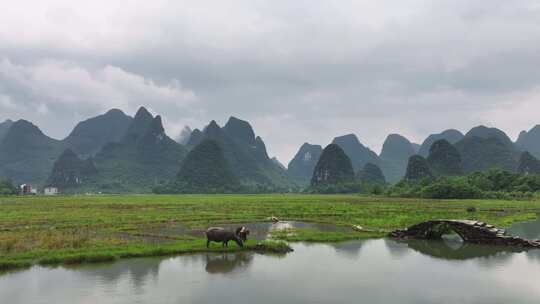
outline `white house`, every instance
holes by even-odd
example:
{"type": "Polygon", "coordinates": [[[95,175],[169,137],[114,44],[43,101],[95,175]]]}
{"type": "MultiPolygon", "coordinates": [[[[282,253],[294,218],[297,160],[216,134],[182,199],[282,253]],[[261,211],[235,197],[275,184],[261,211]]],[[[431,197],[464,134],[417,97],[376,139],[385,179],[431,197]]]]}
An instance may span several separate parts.
{"type": "Polygon", "coordinates": [[[58,192],[58,188],[49,186],[50,187],[45,187],[44,190],[44,195],[56,195],[60,192],[58,192]]]}

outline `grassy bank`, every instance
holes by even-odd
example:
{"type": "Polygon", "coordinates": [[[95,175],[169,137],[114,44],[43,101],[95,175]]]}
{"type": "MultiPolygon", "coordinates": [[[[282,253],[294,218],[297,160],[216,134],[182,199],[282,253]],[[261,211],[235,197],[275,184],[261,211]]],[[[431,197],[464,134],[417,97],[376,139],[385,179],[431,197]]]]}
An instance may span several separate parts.
{"type": "MultiPolygon", "coordinates": [[[[37,264],[74,263],[110,260],[127,257],[177,254],[206,251],[202,231],[205,227],[229,223],[248,223],[266,221],[272,216],[285,220],[328,223],[346,227],[357,225],[371,232],[323,232],[305,229],[272,233],[275,238],[290,241],[340,241],[370,237],[379,237],[394,229],[406,227],[419,222],[431,219],[470,219],[481,220],[504,228],[515,222],[534,219],[540,211],[540,200],[525,201],[469,200],[434,200],[406,199],[345,195],[326,196],[320,195],[216,195],[178,196],[135,195],[131,196],[19,197],[0,197],[0,270],[37,264]],[[467,212],[468,207],[475,207],[477,212],[467,212]]],[[[270,251],[284,245],[280,243],[268,243],[266,249],[270,251]]],[[[243,250],[254,250],[256,244],[252,240],[243,250]]],[[[238,250],[233,244],[229,250],[238,250]]],[[[218,245],[213,250],[222,250],[218,245]]]]}
{"type": "Polygon", "coordinates": [[[207,252],[233,252],[250,251],[263,253],[284,254],[292,250],[286,243],[279,241],[265,241],[261,242],[249,241],[242,247],[232,245],[226,249],[218,244],[206,249],[205,242],[198,240],[192,240],[179,243],[169,244],[152,245],[142,244],[117,247],[99,248],[88,248],[84,250],[79,250],[67,249],[50,252],[36,251],[26,253],[0,259],[0,272],[30,266],[34,264],[43,265],[62,265],[108,262],[123,258],[161,256],[198,253],[207,252]]]}
{"type": "Polygon", "coordinates": [[[312,229],[284,229],[272,233],[272,238],[278,240],[290,242],[318,242],[333,243],[356,240],[379,238],[386,236],[386,232],[323,232],[312,229]]]}

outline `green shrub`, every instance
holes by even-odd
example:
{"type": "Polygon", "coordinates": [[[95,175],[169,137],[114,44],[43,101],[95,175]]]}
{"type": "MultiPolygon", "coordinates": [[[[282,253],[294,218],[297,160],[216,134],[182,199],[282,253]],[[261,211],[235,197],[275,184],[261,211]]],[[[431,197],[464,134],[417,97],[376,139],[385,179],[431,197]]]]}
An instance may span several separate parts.
{"type": "Polygon", "coordinates": [[[421,196],[425,198],[442,199],[465,199],[482,198],[482,191],[476,187],[466,182],[459,180],[455,181],[445,180],[441,180],[443,181],[438,181],[428,186],[422,188],[421,196]]]}
{"type": "Polygon", "coordinates": [[[16,195],[19,193],[19,189],[9,180],[0,180],[0,195],[4,196],[7,195],[16,195]]]}
{"type": "Polygon", "coordinates": [[[540,175],[523,175],[512,173],[497,169],[493,169],[486,172],[477,172],[467,176],[449,177],[441,177],[437,179],[423,179],[419,181],[403,180],[387,190],[386,194],[390,196],[401,197],[419,197],[437,199],[472,199],[476,198],[514,200],[528,200],[534,198],[535,194],[540,191],[540,175]]]}
{"type": "Polygon", "coordinates": [[[470,208],[469,206],[466,210],[467,212],[472,213],[477,211],[477,208],[472,206],[470,208]]]}

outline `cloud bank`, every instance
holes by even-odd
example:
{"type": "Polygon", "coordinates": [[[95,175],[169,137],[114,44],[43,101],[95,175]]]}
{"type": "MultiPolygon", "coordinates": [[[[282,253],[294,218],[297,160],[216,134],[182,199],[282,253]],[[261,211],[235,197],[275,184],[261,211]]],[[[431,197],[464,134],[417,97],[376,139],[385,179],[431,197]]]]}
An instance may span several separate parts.
{"type": "Polygon", "coordinates": [[[98,114],[111,107],[118,107],[132,114],[139,105],[145,105],[155,112],[163,115],[169,133],[174,137],[185,124],[201,128],[210,118],[222,123],[231,115],[249,120],[266,141],[271,153],[286,163],[304,141],[326,145],[334,136],[350,132],[358,134],[362,142],[378,150],[387,134],[397,132],[414,141],[422,141],[428,134],[452,127],[465,131],[474,125],[483,124],[501,127],[514,138],[521,129],[528,129],[540,122],[534,113],[540,109],[540,4],[535,0],[451,1],[406,0],[402,1],[335,1],[323,0],[301,1],[134,1],[29,1],[24,0],[7,4],[0,14],[3,25],[0,29],[0,118],[24,118],[34,120],[48,133],[56,137],[65,136],[77,120],[98,114]]]}

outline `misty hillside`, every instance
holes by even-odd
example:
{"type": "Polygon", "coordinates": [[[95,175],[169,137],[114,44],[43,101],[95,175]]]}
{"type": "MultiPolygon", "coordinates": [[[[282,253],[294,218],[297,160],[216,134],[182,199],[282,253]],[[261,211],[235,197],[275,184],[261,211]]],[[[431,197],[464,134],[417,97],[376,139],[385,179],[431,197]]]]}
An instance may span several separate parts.
{"type": "Polygon", "coordinates": [[[385,177],[388,182],[393,183],[397,182],[402,179],[405,174],[409,157],[415,154],[415,149],[411,142],[406,138],[398,134],[390,134],[385,141],[380,155],[379,156],[381,161],[380,165],[385,177]]]}
{"type": "Polygon", "coordinates": [[[106,144],[110,142],[117,142],[121,140],[125,134],[133,119],[118,109],[112,109],[106,113],[81,122],[76,126],[70,134],[63,140],[66,146],[73,150],[77,154],[87,157],[88,156],[94,155],[106,144]]]}
{"type": "Polygon", "coordinates": [[[265,145],[262,139],[256,135],[249,123],[234,117],[230,117],[224,127],[220,127],[215,121],[211,121],[202,131],[196,129],[192,132],[187,147],[190,148],[194,147],[206,139],[211,139],[217,142],[223,150],[225,157],[231,166],[234,173],[240,180],[244,184],[253,186],[258,185],[266,187],[288,188],[289,181],[285,170],[268,156],[265,145]]]}
{"type": "Polygon", "coordinates": [[[313,145],[308,143],[304,143],[300,148],[292,160],[289,162],[287,171],[290,178],[304,186],[309,184],[315,167],[321,155],[323,150],[320,145],[313,145]]]}
{"type": "Polygon", "coordinates": [[[360,142],[357,136],[353,134],[347,134],[349,135],[340,136],[333,139],[332,143],[340,146],[350,159],[352,163],[354,171],[356,172],[361,169],[364,165],[368,163],[372,163],[378,165],[380,164],[380,159],[378,155],[360,142]]]}
{"type": "MultiPolygon", "coordinates": [[[[322,146],[304,143],[285,168],[275,157],[269,157],[264,141],[256,135],[250,123],[232,116],[222,128],[213,120],[201,130],[185,127],[175,141],[167,135],[160,116],[152,114],[142,106],[132,118],[116,108],[78,123],[64,140],[57,140],[49,137],[29,121],[22,120],[16,121],[7,120],[0,124],[0,177],[11,179],[16,183],[29,183],[39,187],[48,184],[56,185],[66,192],[151,192],[154,188],[169,184],[174,181],[188,153],[205,140],[212,140],[218,144],[233,174],[241,184],[243,191],[286,191],[305,188],[310,184],[323,151],[322,146]]],[[[434,176],[453,176],[498,168],[511,172],[534,172],[537,164],[528,156],[538,153],[537,139],[540,133],[538,125],[528,131],[523,131],[515,144],[501,129],[479,126],[473,128],[464,135],[460,132],[452,129],[428,136],[421,145],[416,145],[400,134],[391,134],[386,138],[379,156],[352,134],[335,137],[332,142],[341,148],[351,163],[354,175],[358,181],[373,180],[380,184],[389,183],[394,184],[405,178],[411,155],[425,155],[427,165],[434,176]],[[522,154],[525,150],[531,154],[522,154]]]]}
{"type": "Polygon", "coordinates": [[[463,139],[464,135],[460,131],[452,129],[449,129],[437,134],[432,134],[427,137],[421,145],[420,149],[418,150],[418,154],[424,157],[427,157],[429,153],[432,144],[437,141],[443,139],[447,141],[452,144],[454,144],[462,139],[463,139]]]}
{"type": "Polygon", "coordinates": [[[62,142],[51,138],[45,135],[38,127],[27,121],[23,120],[18,120],[12,124],[2,140],[0,146],[0,176],[12,179],[16,183],[32,183],[39,184],[44,182],[48,177],[53,164],[57,158],[64,150],[64,146],[62,142]]]}

